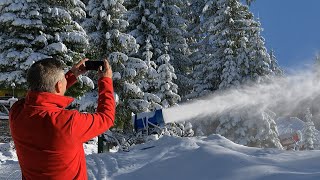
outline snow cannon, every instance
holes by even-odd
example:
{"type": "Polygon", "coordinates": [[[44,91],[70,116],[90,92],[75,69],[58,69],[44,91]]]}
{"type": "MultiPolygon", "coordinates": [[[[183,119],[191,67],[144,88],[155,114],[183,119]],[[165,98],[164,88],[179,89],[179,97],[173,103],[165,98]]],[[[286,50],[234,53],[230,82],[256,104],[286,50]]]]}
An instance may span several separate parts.
{"type": "Polygon", "coordinates": [[[148,135],[150,134],[157,133],[160,131],[165,124],[164,120],[163,115],[162,109],[160,109],[150,112],[144,112],[133,115],[132,118],[133,123],[135,132],[141,132],[148,135]]]}

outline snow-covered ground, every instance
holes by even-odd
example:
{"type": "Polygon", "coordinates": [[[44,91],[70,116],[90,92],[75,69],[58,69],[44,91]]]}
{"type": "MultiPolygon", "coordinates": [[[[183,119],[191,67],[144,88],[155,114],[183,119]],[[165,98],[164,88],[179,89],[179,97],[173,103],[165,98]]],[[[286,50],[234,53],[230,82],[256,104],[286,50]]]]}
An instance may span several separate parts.
{"type": "MultiPolygon", "coordinates": [[[[188,179],[211,180],[215,179],[238,180],[263,179],[281,180],[308,179],[316,180],[320,178],[320,151],[316,150],[312,151],[288,151],[273,149],[252,148],[239,145],[232,142],[219,135],[213,135],[206,137],[200,137],[184,138],[164,136],[158,140],[132,147],[130,152],[124,152],[97,154],[86,154],[89,179],[96,179],[131,180],[136,179],[143,180],[147,180],[151,179],[156,180],[170,179],[175,180],[182,179],[186,180],[188,179]]],[[[21,174],[16,156],[13,150],[9,152],[0,152],[0,179],[20,179],[21,174]]],[[[93,146],[86,146],[86,152],[92,152],[93,146]]],[[[2,151],[5,147],[8,148],[8,144],[0,144],[2,151]]]]}

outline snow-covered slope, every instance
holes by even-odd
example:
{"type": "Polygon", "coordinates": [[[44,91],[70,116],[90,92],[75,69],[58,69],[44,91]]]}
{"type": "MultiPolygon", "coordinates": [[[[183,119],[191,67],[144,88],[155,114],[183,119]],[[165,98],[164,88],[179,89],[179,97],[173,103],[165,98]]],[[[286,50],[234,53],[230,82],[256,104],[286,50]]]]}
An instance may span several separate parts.
{"type": "MultiPolygon", "coordinates": [[[[87,155],[87,164],[89,179],[96,179],[131,180],[135,179],[144,180],[158,180],[169,179],[176,180],[181,179],[186,180],[191,179],[208,180],[218,179],[235,180],[266,179],[279,180],[308,179],[320,180],[320,151],[285,151],[274,149],[270,149],[250,148],[236,144],[218,135],[212,135],[208,137],[198,137],[188,138],[168,137],[166,136],[158,140],[132,147],[131,152],[124,152],[87,155]]],[[[20,175],[19,166],[16,157],[10,152],[6,154],[0,153],[0,179],[19,179],[20,175]]]]}

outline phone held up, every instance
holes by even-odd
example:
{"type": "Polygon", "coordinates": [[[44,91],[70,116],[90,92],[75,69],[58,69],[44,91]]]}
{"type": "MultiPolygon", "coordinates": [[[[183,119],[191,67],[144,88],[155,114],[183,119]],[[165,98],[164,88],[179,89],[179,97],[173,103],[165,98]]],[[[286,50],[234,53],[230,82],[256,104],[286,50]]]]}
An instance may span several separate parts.
{"type": "Polygon", "coordinates": [[[104,70],[104,62],[102,61],[87,61],[86,60],[85,65],[86,70],[94,70],[98,71],[100,66],[102,67],[102,70],[104,70]]]}

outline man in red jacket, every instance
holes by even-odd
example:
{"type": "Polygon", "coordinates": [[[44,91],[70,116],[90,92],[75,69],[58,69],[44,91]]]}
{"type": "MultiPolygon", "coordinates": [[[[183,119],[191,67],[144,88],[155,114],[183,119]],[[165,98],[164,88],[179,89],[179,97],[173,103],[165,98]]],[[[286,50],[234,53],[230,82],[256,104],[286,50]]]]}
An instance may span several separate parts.
{"type": "Polygon", "coordinates": [[[49,59],[41,60],[33,64],[28,71],[27,80],[30,89],[24,99],[20,100],[13,105],[10,111],[10,128],[22,173],[22,179],[53,179],[58,180],[87,179],[87,173],[83,143],[104,132],[113,126],[115,115],[115,104],[113,94],[112,71],[107,61],[105,59],[105,71],[98,70],[99,77],[98,84],[99,92],[97,113],[81,113],[75,110],[68,110],[64,109],[74,100],[72,98],[64,96],[66,89],[76,82],[76,77],[85,72],[84,67],[85,60],[81,61],[68,72],[64,75],[64,64],[52,58],[51,58],[49,59]]]}

